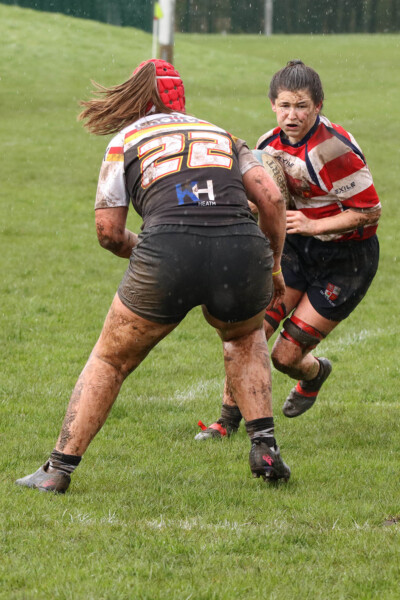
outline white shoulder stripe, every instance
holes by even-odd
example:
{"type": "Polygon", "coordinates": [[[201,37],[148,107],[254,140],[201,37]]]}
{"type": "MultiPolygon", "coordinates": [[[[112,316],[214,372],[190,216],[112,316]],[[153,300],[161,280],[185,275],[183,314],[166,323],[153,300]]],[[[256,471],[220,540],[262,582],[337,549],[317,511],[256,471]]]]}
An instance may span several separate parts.
{"type": "Polygon", "coordinates": [[[358,171],[348,176],[334,182],[332,182],[333,186],[332,192],[341,200],[346,200],[368,189],[373,183],[372,177],[369,170],[366,166],[358,171]]]}

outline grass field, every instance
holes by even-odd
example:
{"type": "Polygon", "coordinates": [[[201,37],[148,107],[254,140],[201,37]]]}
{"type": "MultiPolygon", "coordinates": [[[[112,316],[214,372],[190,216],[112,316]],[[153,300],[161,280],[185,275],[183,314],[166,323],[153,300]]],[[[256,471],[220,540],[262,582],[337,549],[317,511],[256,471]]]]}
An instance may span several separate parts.
{"type": "MultiPolygon", "coordinates": [[[[216,444],[195,444],[196,420],[210,421],[218,415],[223,383],[222,351],[217,337],[195,309],[172,335],[162,342],[125,384],[107,422],[87,452],[66,496],[42,494],[15,486],[13,480],[37,469],[54,446],[72,387],[92,348],[126,263],[98,247],[94,229],[93,206],[99,166],[108,140],[89,136],[76,121],[78,99],[88,98],[91,78],[108,85],[124,80],[136,64],[150,56],[152,37],[142,32],[0,5],[0,87],[2,162],[0,234],[1,238],[0,501],[0,599],[15,600],[50,599],[87,600],[329,599],[399,599],[400,524],[385,526],[386,520],[400,518],[398,364],[398,285],[400,273],[399,210],[397,178],[400,164],[398,102],[400,83],[398,76],[399,36],[287,37],[176,35],[175,62],[186,84],[187,110],[224,127],[254,144],[259,135],[275,124],[266,100],[266,81],[288,59],[300,57],[320,72],[326,91],[325,115],[353,132],[366,154],[383,205],[380,269],[370,291],[355,313],[320,346],[320,353],[331,358],[335,369],[314,409],[298,420],[285,420],[280,409],[292,383],[277,372],[272,373],[277,437],[293,475],[289,483],[272,488],[251,477],[247,462],[249,443],[243,428],[235,438],[216,444]]],[[[131,212],[128,225],[137,232],[141,221],[131,212]]]]}

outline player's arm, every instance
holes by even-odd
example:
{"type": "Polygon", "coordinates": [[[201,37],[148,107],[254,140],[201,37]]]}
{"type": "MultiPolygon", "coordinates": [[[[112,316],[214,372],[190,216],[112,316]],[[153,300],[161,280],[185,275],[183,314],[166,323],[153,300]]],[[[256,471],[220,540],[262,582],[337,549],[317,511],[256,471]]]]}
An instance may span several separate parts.
{"type": "Polygon", "coordinates": [[[125,182],[123,137],[118,133],[110,143],[103,158],[98,181],[95,204],[95,221],[98,240],[101,246],[118,256],[124,258],[130,258],[133,247],[137,244],[138,236],[126,228],[127,217],[130,199],[125,182]]]}
{"type": "Polygon", "coordinates": [[[281,270],[281,259],[285,237],[286,221],[286,208],[285,201],[278,187],[261,165],[252,168],[243,175],[243,181],[248,199],[257,206],[259,218],[258,223],[265,236],[269,239],[274,261],[272,270],[273,274],[274,292],[269,308],[274,306],[281,302],[285,292],[285,285],[281,270]]]}
{"type": "Polygon", "coordinates": [[[254,215],[258,213],[258,223],[264,234],[269,239],[274,258],[273,272],[280,271],[280,266],[283,247],[285,237],[286,215],[286,210],[285,201],[278,186],[273,179],[260,164],[248,147],[245,141],[239,138],[234,138],[236,146],[238,150],[239,161],[239,165],[250,209],[254,215]]]}
{"type": "MultiPolygon", "coordinates": [[[[239,161],[239,165],[242,175],[251,168],[258,165],[258,161],[254,157],[248,147],[246,142],[242,139],[235,136],[231,136],[234,142],[238,151],[239,161]]],[[[248,197],[248,205],[253,216],[258,220],[258,209],[257,205],[250,201],[248,197]]]]}
{"type": "Polygon", "coordinates": [[[338,234],[354,230],[358,228],[376,224],[379,220],[381,213],[380,204],[379,206],[366,210],[348,209],[336,215],[315,220],[307,217],[300,211],[287,211],[286,215],[287,221],[286,229],[288,234],[298,234],[306,236],[312,236],[335,233],[338,234]]]}
{"type": "Polygon", "coordinates": [[[285,203],[282,195],[278,187],[273,180],[266,172],[264,168],[260,165],[252,168],[243,175],[243,181],[248,199],[256,205],[259,215],[259,224],[260,228],[269,240],[274,257],[274,272],[280,269],[280,264],[285,236],[285,203]]]}
{"type": "Polygon", "coordinates": [[[258,223],[265,236],[269,239],[274,261],[272,271],[273,275],[274,293],[268,308],[276,307],[282,300],[285,293],[285,285],[281,268],[281,259],[285,237],[286,221],[286,204],[279,188],[273,179],[259,163],[248,148],[244,141],[238,140],[237,146],[239,150],[239,164],[247,197],[251,208],[251,202],[257,208],[258,216],[258,223]]]}
{"type": "Polygon", "coordinates": [[[335,138],[336,150],[344,152],[325,166],[318,174],[329,192],[335,189],[340,190],[337,196],[337,201],[342,205],[343,211],[337,214],[319,219],[310,219],[300,211],[287,211],[287,233],[308,236],[315,236],[329,234],[343,234],[360,228],[377,224],[381,214],[381,206],[374,186],[372,177],[361,151],[352,137],[351,140],[353,151],[349,151],[348,145],[335,138]]]}
{"type": "Polygon", "coordinates": [[[100,245],[104,248],[110,251],[116,255],[123,258],[130,258],[133,247],[137,245],[138,236],[126,228],[126,223],[128,211],[128,207],[97,208],[95,212],[95,219],[97,235],[100,245]]]}

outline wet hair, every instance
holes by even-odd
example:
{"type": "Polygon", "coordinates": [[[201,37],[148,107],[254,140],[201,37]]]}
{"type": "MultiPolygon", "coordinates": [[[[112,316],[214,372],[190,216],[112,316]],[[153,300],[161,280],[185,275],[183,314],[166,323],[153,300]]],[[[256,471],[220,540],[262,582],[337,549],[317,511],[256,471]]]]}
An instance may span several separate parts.
{"type": "Polygon", "coordinates": [[[154,105],[155,112],[166,113],[175,112],[162,102],[157,87],[155,63],[149,62],[122,84],[107,88],[93,81],[95,97],[87,101],[81,101],[80,105],[85,108],[78,116],[78,120],[86,120],[85,127],[92,133],[99,135],[106,135],[116,133],[134,121],[146,115],[150,106],[154,105]]]}
{"type": "Polygon", "coordinates": [[[286,90],[294,92],[298,90],[305,89],[308,91],[315,105],[323,102],[324,98],[324,94],[321,80],[317,72],[312,68],[307,66],[300,60],[290,60],[286,66],[274,74],[271,80],[269,90],[268,96],[272,102],[275,102],[280,92],[286,90]]]}

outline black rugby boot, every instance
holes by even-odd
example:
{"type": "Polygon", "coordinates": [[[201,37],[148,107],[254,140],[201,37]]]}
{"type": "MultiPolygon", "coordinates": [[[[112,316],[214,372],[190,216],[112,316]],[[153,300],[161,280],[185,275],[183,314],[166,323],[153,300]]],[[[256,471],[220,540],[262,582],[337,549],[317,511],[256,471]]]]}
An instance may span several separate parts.
{"type": "Polygon", "coordinates": [[[289,480],[291,472],[289,467],[284,462],[281,457],[279,447],[275,446],[274,448],[269,447],[267,443],[261,438],[257,438],[253,440],[249,456],[249,462],[251,471],[254,478],[262,477],[264,481],[273,482],[283,479],[285,481],[289,480]]]}
{"type": "Polygon", "coordinates": [[[282,410],[284,415],[289,418],[297,417],[311,408],[314,404],[317,398],[320,389],[332,371],[332,364],[327,358],[318,358],[320,365],[320,369],[317,376],[313,379],[308,381],[304,380],[299,381],[295,387],[290,392],[283,406],[282,410]]]}
{"type": "Polygon", "coordinates": [[[16,480],[17,485],[25,486],[31,488],[38,489],[39,491],[59,493],[65,493],[65,492],[69,486],[71,479],[70,475],[60,470],[51,467],[48,460],[44,465],[39,468],[36,472],[16,480]]]}
{"type": "Polygon", "coordinates": [[[200,441],[204,441],[210,439],[221,439],[224,437],[229,437],[238,431],[238,426],[236,427],[231,424],[226,424],[220,419],[207,427],[199,420],[198,424],[201,429],[201,431],[195,436],[195,440],[200,441]]]}

